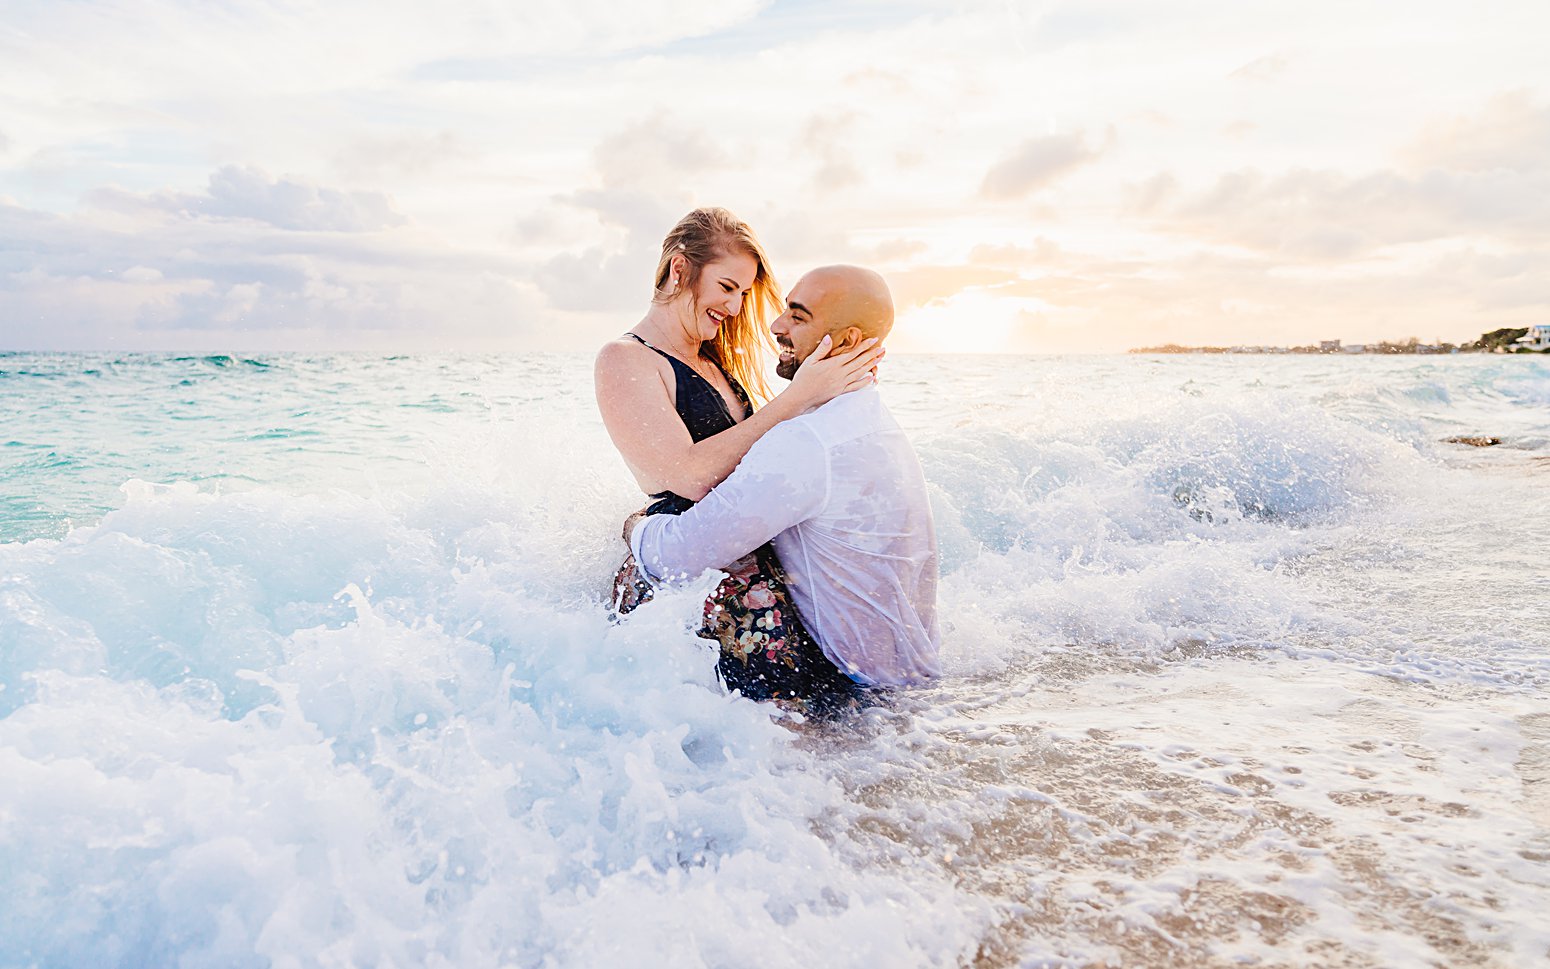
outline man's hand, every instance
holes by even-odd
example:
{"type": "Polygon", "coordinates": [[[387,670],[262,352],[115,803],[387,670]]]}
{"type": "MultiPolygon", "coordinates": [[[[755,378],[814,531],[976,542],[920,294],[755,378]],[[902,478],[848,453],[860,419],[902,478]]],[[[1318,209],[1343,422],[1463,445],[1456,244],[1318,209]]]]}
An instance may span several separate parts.
{"type": "Polygon", "coordinates": [[[630,544],[632,531],[639,522],[647,516],[646,510],[642,509],[630,515],[624,522],[622,530],[622,537],[627,546],[630,544]]]}
{"type": "Polygon", "coordinates": [[[851,349],[832,351],[833,336],[825,335],[815,349],[800,365],[787,388],[778,396],[782,399],[789,399],[797,414],[823,404],[840,395],[875,383],[875,367],[885,352],[877,338],[867,338],[851,349]]]}

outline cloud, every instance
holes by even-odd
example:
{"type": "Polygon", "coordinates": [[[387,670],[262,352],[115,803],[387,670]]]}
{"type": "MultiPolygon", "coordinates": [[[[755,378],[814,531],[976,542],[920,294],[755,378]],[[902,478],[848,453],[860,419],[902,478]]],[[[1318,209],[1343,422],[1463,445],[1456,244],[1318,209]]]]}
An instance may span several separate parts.
{"type": "Polygon", "coordinates": [[[1177,122],[1171,115],[1155,108],[1144,108],[1133,113],[1128,120],[1135,120],[1154,127],[1163,128],[1173,128],[1177,122]]]}
{"type": "Polygon", "coordinates": [[[811,182],[813,189],[820,193],[837,191],[853,187],[862,181],[862,173],[855,162],[849,143],[856,129],[858,118],[853,112],[842,112],[832,115],[816,115],[808,121],[801,142],[803,153],[817,164],[811,182]]]}
{"type": "Polygon", "coordinates": [[[1094,348],[1117,349],[1175,341],[1202,344],[1304,344],[1321,337],[1363,342],[1409,337],[1468,339],[1497,326],[1539,318],[1550,309],[1550,297],[1529,283],[1550,268],[1550,249],[1517,254],[1508,262],[1467,247],[1445,249],[1420,260],[1374,260],[1359,266],[1336,264],[1289,267],[1273,256],[1255,253],[1231,254],[1201,251],[1175,259],[1122,262],[1093,257],[1032,282],[1029,291],[1062,312],[1084,314],[1090,322],[1084,336],[1094,348]]]}
{"type": "Polygon", "coordinates": [[[1159,174],[1126,190],[1127,209],[1164,231],[1195,239],[1239,246],[1290,260],[1338,261],[1370,257],[1391,247],[1480,239],[1509,247],[1550,245],[1550,108],[1522,91],[1494,97],[1476,114],[1430,122],[1399,153],[1400,166],[1352,174],[1329,169],[1297,168],[1273,174],[1251,168],[1222,173],[1208,188],[1186,193],[1172,174],[1159,174]]]}
{"type": "Polygon", "coordinates": [[[656,117],[632,125],[604,138],[592,152],[596,168],[605,187],[646,189],[688,176],[700,174],[729,165],[731,158],[728,150],[704,131],[663,116],[656,117]]]}
{"type": "Polygon", "coordinates": [[[1038,237],[1028,246],[980,244],[970,252],[968,260],[971,264],[1015,269],[1050,266],[1062,261],[1064,255],[1060,246],[1048,238],[1038,237]]]}
{"type": "Polygon", "coordinates": [[[204,193],[157,193],[148,197],[106,189],[90,195],[92,202],[120,210],[153,209],[177,216],[253,220],[279,228],[306,231],[369,232],[403,226],[408,220],[394,209],[391,199],[379,192],[336,190],[289,178],[272,178],[256,168],[228,165],[210,175],[208,187],[204,193]]]}
{"type": "Polygon", "coordinates": [[[1155,175],[1138,184],[1126,186],[1124,193],[1127,208],[1137,214],[1145,215],[1156,211],[1161,205],[1175,196],[1180,188],[1177,178],[1170,173],[1163,172],[1155,175]]]}
{"type": "Polygon", "coordinates": [[[1269,54],[1257,58],[1232,71],[1228,76],[1234,80],[1258,82],[1268,82],[1285,73],[1289,65],[1289,60],[1282,54],[1269,54]]]}
{"type": "Polygon", "coordinates": [[[447,346],[463,341],[507,346],[538,318],[536,295],[512,262],[454,250],[415,230],[339,231],[384,222],[383,214],[342,192],[218,171],[204,206],[184,205],[174,193],[116,193],[112,212],[89,209],[68,216],[0,204],[0,318],[6,321],[5,341],[8,347],[45,349],[243,347],[255,349],[351,347],[361,342],[447,346]]]}
{"type": "Polygon", "coordinates": [[[468,156],[471,152],[451,130],[441,130],[423,133],[410,130],[388,135],[374,135],[355,138],[334,154],[334,166],[349,179],[376,178],[386,175],[421,175],[431,172],[453,160],[468,156]]]}
{"type": "Polygon", "coordinates": [[[1039,136],[1026,141],[987,172],[981,186],[981,195],[991,199],[1009,199],[1022,197],[1047,186],[1075,169],[1096,159],[1101,153],[1087,147],[1084,136],[1080,131],[1068,134],[1039,136]]]}
{"type": "Polygon", "coordinates": [[[897,307],[901,309],[929,306],[951,299],[965,291],[992,288],[1021,280],[1017,271],[994,266],[974,265],[925,265],[886,274],[897,307]]]}
{"type": "Polygon", "coordinates": [[[883,240],[874,245],[869,258],[863,261],[870,265],[875,262],[890,263],[905,261],[925,253],[930,247],[920,239],[897,238],[883,240]]]}
{"type": "Polygon", "coordinates": [[[970,264],[939,264],[889,272],[910,349],[932,352],[965,349],[967,339],[983,350],[1002,344],[1039,352],[1111,352],[1169,342],[1222,345],[1261,344],[1301,345],[1323,337],[1362,342],[1418,336],[1462,340],[1498,326],[1522,324],[1550,313],[1550,299],[1541,282],[1550,275],[1550,246],[1504,252],[1485,247],[1448,245],[1410,258],[1372,259],[1359,263],[1290,263],[1277,253],[1196,251],[1120,259],[1105,251],[1080,251],[1040,238],[1031,245],[983,245],[972,250],[970,264]]]}
{"type": "Polygon", "coordinates": [[[1447,118],[1429,124],[1400,155],[1410,166],[1421,169],[1441,169],[1457,172],[1487,172],[1505,169],[1525,174],[1550,170],[1550,103],[1539,102],[1530,92],[1521,90],[1499,95],[1491,99],[1477,115],[1447,118]]]}
{"type": "Polygon", "coordinates": [[[212,89],[228,96],[327,91],[401,75],[433,65],[457,68],[493,60],[509,67],[513,58],[595,55],[651,47],[717,31],[749,19],[765,5],[763,0],[646,0],[624,5],[608,0],[573,0],[564,4],[516,4],[487,0],[438,5],[433,9],[413,0],[335,0],[329,4],[281,3],[212,6],[190,0],[141,0],[137,3],[59,4],[46,0],[18,0],[7,7],[8,32],[0,34],[0,54],[19,77],[56,75],[64,68],[102,90],[124,93],[170,93],[182,99],[212,89]]]}
{"type": "Polygon", "coordinates": [[[1112,352],[1170,342],[1219,345],[1256,344],[1300,345],[1323,337],[1362,342],[1409,337],[1465,339],[1492,328],[1542,318],[1550,302],[1538,280],[1550,269],[1550,250],[1515,255],[1507,262],[1475,250],[1446,251],[1417,265],[1397,263],[1369,266],[1357,274],[1339,266],[1311,266],[1293,273],[1275,259],[1263,255],[1198,252],[1171,259],[1115,260],[1099,254],[1065,253],[1061,263],[1036,277],[988,273],[972,278],[947,265],[907,282],[894,273],[888,277],[898,291],[920,282],[939,295],[925,301],[899,302],[902,324],[915,349],[964,349],[964,340],[983,350],[994,347],[1002,330],[1007,344],[1037,352],[1112,352]],[[934,322],[944,328],[934,336],[920,331],[934,322]],[[963,319],[974,319],[975,327],[964,330],[963,319]]]}
{"type": "Polygon", "coordinates": [[[557,254],[538,267],[535,278],[541,290],[558,310],[624,312],[644,305],[651,295],[651,275],[659,259],[662,240],[674,224],[696,205],[686,186],[693,177],[733,164],[731,156],[703,132],[677,125],[659,117],[627,127],[603,139],[592,153],[598,185],[555,198],[554,204],[589,214],[607,231],[608,240],[577,252],[557,254]]]}
{"type": "MultiPolygon", "coordinates": [[[[1386,170],[1355,176],[1332,171],[1299,169],[1275,175],[1245,169],[1220,176],[1212,187],[1180,201],[1160,214],[1158,224],[1169,231],[1298,259],[1337,260],[1359,257],[1384,247],[1466,237],[1494,238],[1508,244],[1550,244],[1550,171],[1522,172],[1506,170],[1455,172],[1436,170],[1416,175],[1386,170]]],[[[1140,211],[1156,211],[1155,206],[1138,205],[1140,211]]]]}
{"type": "Polygon", "coordinates": [[[535,278],[540,289],[556,309],[575,311],[623,312],[644,306],[651,296],[652,274],[659,259],[662,240],[674,224],[694,206],[682,194],[665,192],[660,196],[626,190],[597,190],[574,193],[566,201],[595,215],[608,228],[615,230],[616,243],[591,246],[578,253],[562,253],[537,266],[535,278]]]}
{"type": "Polygon", "coordinates": [[[852,238],[851,228],[844,214],[828,209],[797,204],[776,206],[752,222],[756,232],[776,265],[777,278],[785,286],[792,284],[801,272],[816,266],[837,263],[869,264],[885,258],[882,250],[890,249],[887,239],[872,247],[857,244],[852,238]]]}

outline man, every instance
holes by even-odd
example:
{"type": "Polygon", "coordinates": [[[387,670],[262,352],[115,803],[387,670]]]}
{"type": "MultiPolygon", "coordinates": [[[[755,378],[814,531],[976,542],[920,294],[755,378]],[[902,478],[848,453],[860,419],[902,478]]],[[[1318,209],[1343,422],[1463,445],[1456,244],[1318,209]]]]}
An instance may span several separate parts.
{"type": "MultiPolygon", "coordinates": [[[[936,615],[937,547],[923,476],[912,448],[874,386],[840,396],[768,431],[749,451],[732,474],[685,514],[644,516],[630,524],[629,542],[638,566],[654,579],[692,577],[738,559],[771,539],[785,570],[788,589],[806,626],[830,662],[853,681],[870,687],[919,684],[939,674],[939,635],[936,615]]],[[[788,380],[828,336],[837,354],[869,338],[885,339],[893,324],[893,305],[886,283],[877,273],[851,266],[831,266],[809,272],[790,292],[786,310],[771,326],[781,351],[777,374],[788,380]]]]}

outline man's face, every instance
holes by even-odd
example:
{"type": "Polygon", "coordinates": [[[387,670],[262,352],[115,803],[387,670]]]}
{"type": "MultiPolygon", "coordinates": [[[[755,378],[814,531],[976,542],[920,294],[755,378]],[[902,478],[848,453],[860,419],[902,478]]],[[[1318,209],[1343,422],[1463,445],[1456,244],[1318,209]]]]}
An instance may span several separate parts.
{"type": "Polygon", "coordinates": [[[776,372],[783,379],[792,379],[801,363],[812,353],[829,329],[814,316],[823,294],[804,277],[788,294],[786,310],[772,323],[771,329],[780,351],[776,372]]]}

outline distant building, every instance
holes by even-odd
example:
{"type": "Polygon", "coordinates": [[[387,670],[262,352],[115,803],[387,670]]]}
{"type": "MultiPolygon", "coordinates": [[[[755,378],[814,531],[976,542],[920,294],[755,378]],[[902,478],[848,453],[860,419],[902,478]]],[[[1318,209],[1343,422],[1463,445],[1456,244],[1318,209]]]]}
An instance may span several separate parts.
{"type": "Polygon", "coordinates": [[[1342,352],[1352,354],[1360,354],[1365,352],[1365,345],[1359,344],[1354,345],[1345,345],[1341,348],[1342,352]]]}
{"type": "Polygon", "coordinates": [[[1324,353],[1334,353],[1341,352],[1342,347],[1341,340],[1326,340],[1320,341],[1319,348],[1319,352],[1324,353]]]}
{"type": "Polygon", "coordinates": [[[1530,326],[1526,334],[1513,342],[1510,347],[1514,350],[1523,349],[1535,351],[1550,351],[1550,324],[1530,326]]]}

